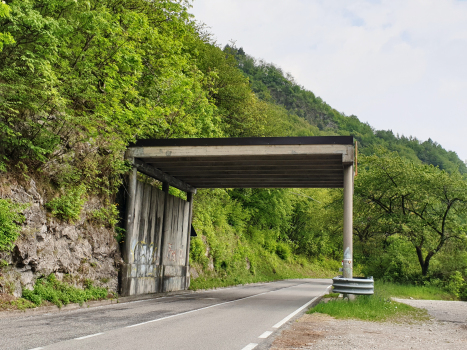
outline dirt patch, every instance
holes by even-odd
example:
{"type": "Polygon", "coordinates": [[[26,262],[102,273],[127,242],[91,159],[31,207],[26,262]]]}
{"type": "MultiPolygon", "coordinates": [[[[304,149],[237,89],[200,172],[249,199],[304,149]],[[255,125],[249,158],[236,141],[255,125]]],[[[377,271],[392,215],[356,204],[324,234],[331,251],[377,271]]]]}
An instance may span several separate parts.
{"type": "MultiPolygon", "coordinates": [[[[467,303],[444,301],[440,303],[428,303],[426,308],[433,317],[430,321],[419,321],[399,319],[389,322],[371,322],[355,320],[341,320],[325,315],[317,313],[303,316],[292,324],[275,339],[270,349],[275,350],[306,349],[339,350],[368,349],[410,349],[437,350],[441,349],[458,350],[463,350],[467,349],[467,303]],[[456,309],[455,313],[450,313],[450,309],[456,309]]],[[[412,305],[421,307],[421,305],[412,305]]]]}
{"type": "Polygon", "coordinates": [[[323,322],[325,322],[332,318],[330,316],[321,314],[317,314],[313,315],[305,315],[296,322],[292,324],[290,328],[282,332],[282,336],[275,340],[271,349],[277,350],[282,349],[299,349],[307,345],[314,343],[325,336],[325,332],[322,330],[317,330],[317,326],[323,322]]]}

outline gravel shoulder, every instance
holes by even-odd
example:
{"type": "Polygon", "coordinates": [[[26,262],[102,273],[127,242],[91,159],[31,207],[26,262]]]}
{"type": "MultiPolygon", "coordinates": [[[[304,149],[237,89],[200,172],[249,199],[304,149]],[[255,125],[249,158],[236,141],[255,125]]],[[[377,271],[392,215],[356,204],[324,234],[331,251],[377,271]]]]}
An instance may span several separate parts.
{"type": "Polygon", "coordinates": [[[269,350],[302,349],[325,349],[329,350],[336,349],[343,350],[352,349],[386,349],[463,350],[467,349],[467,302],[395,299],[399,302],[403,302],[415,307],[426,309],[432,319],[427,321],[396,320],[396,322],[373,322],[354,320],[340,320],[324,314],[306,314],[293,323],[278,336],[274,340],[269,350]]]}

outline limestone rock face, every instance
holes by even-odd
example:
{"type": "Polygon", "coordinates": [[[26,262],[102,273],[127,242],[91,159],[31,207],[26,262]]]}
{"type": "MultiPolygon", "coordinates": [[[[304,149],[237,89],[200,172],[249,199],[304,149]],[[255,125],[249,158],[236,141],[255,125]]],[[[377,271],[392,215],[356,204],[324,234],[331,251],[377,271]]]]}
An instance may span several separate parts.
{"type": "Polygon", "coordinates": [[[96,197],[87,202],[79,221],[73,224],[60,221],[48,214],[44,205],[45,200],[38,189],[35,182],[31,179],[27,185],[21,184],[11,179],[0,178],[0,198],[9,198],[17,203],[29,203],[30,207],[24,211],[25,220],[21,233],[12,252],[0,252],[0,259],[7,262],[8,266],[0,267],[0,292],[5,292],[20,296],[22,288],[32,289],[36,279],[54,273],[60,280],[65,274],[69,275],[67,280],[79,285],[86,279],[94,280],[96,286],[104,286],[111,290],[116,291],[118,286],[118,268],[122,261],[113,230],[103,227],[97,227],[88,221],[86,215],[99,207],[99,201],[96,197]]]}

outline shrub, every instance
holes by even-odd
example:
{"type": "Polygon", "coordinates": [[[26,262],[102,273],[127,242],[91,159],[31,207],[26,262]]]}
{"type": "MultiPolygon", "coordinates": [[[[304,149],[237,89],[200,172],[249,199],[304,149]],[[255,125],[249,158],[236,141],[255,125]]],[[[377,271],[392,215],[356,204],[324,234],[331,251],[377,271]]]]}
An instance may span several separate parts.
{"type": "Polygon", "coordinates": [[[20,231],[20,225],[24,220],[24,216],[20,213],[30,205],[28,204],[17,204],[8,199],[0,199],[0,251],[6,251],[12,249],[16,240],[19,235],[20,231]]]}
{"type": "Polygon", "coordinates": [[[287,243],[283,242],[278,242],[276,246],[276,253],[280,258],[284,260],[288,260],[291,256],[291,249],[287,243]]]}
{"type": "Polygon", "coordinates": [[[457,271],[455,271],[449,278],[448,282],[446,287],[449,292],[453,294],[457,297],[461,297],[461,292],[462,288],[464,285],[464,279],[461,272],[457,271]]]}
{"type": "Polygon", "coordinates": [[[191,239],[190,248],[190,257],[191,261],[193,261],[203,265],[205,267],[207,267],[208,262],[208,258],[205,256],[206,248],[204,243],[202,239],[197,237],[195,237],[191,239]]]}
{"type": "Polygon", "coordinates": [[[106,203],[107,205],[103,207],[92,212],[92,220],[97,223],[104,226],[111,228],[115,227],[119,220],[119,211],[116,204],[112,204],[106,203]]]}
{"type": "Polygon", "coordinates": [[[23,288],[23,297],[33,303],[37,306],[41,306],[43,299],[51,302],[59,307],[69,304],[70,302],[82,304],[84,301],[93,300],[106,299],[109,293],[106,288],[100,288],[93,286],[92,280],[85,280],[85,289],[81,289],[57,280],[54,274],[50,274],[47,278],[42,278],[37,280],[32,291],[23,288]]]}
{"type": "Polygon", "coordinates": [[[51,210],[52,215],[60,219],[70,221],[72,222],[78,220],[80,216],[82,208],[86,200],[85,194],[87,189],[85,185],[81,185],[71,189],[65,190],[65,194],[59,197],[53,199],[46,204],[47,208],[51,210]]]}

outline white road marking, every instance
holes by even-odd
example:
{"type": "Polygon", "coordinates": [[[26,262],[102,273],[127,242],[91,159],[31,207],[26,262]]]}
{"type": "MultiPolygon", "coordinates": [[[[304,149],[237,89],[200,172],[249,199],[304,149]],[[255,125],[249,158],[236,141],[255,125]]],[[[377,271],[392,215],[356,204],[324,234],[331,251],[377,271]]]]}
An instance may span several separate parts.
{"type": "MultiPolygon", "coordinates": [[[[279,328],[293,317],[316,300],[319,297],[316,297],[314,298],[299,308],[292,313],[276,324],[271,328],[279,328]]],[[[329,286],[326,290],[328,290],[329,286]]]]}
{"type": "Polygon", "coordinates": [[[267,331],[265,332],[258,337],[264,339],[270,336],[273,332],[271,331],[267,331]]]}
{"type": "Polygon", "coordinates": [[[28,349],[31,350],[41,350],[45,348],[42,347],[36,347],[38,348],[28,349]]]}
{"type": "Polygon", "coordinates": [[[249,344],[241,350],[251,350],[255,348],[258,344],[256,343],[251,343],[249,344]]]}
{"type": "Polygon", "coordinates": [[[187,314],[207,309],[219,306],[224,305],[238,301],[247,299],[261,295],[269,293],[274,291],[267,291],[269,292],[265,292],[246,297],[226,302],[216,304],[205,307],[200,308],[184,312],[173,315],[168,316],[152,320],[132,325],[128,326],[124,328],[129,328],[138,326],[154,322],[156,322],[187,314]]]}
{"type": "MultiPolygon", "coordinates": [[[[160,321],[168,319],[175,317],[180,316],[199,311],[219,306],[224,305],[242,300],[248,299],[254,297],[269,293],[274,292],[285,289],[292,288],[298,285],[306,284],[308,282],[303,282],[305,283],[301,283],[291,286],[282,288],[261,293],[238,299],[230,301],[212,305],[205,307],[200,308],[177,314],[148,321],[128,326],[124,327],[126,328],[130,328],[146,324],[160,321]]],[[[229,288],[224,288],[227,289],[229,288]]]]}
{"type": "Polygon", "coordinates": [[[96,336],[104,334],[105,333],[98,333],[94,334],[81,337],[75,338],[73,339],[76,340],[80,340],[96,336]]]}

